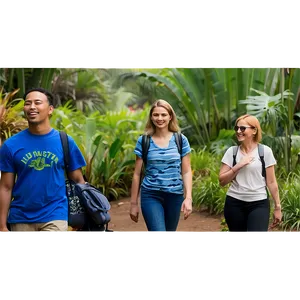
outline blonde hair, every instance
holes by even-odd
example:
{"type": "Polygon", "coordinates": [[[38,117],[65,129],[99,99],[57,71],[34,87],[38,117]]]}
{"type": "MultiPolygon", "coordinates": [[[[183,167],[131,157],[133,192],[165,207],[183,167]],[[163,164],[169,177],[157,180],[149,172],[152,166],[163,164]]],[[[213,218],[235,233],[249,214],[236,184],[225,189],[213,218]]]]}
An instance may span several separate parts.
{"type": "Polygon", "coordinates": [[[158,107],[162,107],[167,110],[167,111],[171,117],[171,119],[168,125],[168,127],[169,131],[173,132],[177,132],[180,131],[177,118],[175,113],[172,107],[167,101],[160,99],[154,102],[151,107],[148,118],[145,128],[145,133],[149,135],[153,135],[155,133],[156,129],[156,128],[151,119],[151,118],[154,108],[158,107]]]}
{"type": "Polygon", "coordinates": [[[261,141],[262,137],[262,132],[259,120],[254,116],[248,114],[240,116],[237,120],[236,119],[235,126],[241,120],[245,120],[249,126],[256,128],[256,132],[254,136],[254,141],[258,143],[261,141]]]}

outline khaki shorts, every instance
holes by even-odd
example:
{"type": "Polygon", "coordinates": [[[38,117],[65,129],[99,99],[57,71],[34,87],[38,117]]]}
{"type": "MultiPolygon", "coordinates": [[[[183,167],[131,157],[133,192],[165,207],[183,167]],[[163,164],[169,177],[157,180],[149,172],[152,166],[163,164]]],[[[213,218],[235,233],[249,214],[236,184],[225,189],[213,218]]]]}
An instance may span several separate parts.
{"type": "Polygon", "coordinates": [[[68,229],[68,221],[58,220],[48,222],[44,223],[20,223],[10,224],[11,231],[67,231],[68,229]]]}

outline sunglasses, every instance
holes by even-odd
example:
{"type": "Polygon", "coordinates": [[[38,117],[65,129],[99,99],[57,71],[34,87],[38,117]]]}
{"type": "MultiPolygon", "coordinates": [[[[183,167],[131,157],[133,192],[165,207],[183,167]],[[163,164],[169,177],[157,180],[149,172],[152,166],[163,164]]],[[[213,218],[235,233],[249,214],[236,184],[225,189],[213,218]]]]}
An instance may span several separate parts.
{"type": "Polygon", "coordinates": [[[234,126],[234,129],[236,132],[240,129],[241,132],[243,132],[248,128],[256,128],[252,126],[236,126],[238,125],[234,126]]]}

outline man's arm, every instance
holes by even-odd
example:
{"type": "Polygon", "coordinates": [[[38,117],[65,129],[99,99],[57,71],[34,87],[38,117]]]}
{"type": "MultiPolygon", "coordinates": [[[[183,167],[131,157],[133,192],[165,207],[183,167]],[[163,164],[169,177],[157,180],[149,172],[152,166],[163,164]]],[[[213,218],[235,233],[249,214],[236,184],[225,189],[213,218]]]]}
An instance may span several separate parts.
{"type": "Polygon", "coordinates": [[[0,186],[0,231],[8,231],[7,226],[7,218],[12,196],[12,191],[15,181],[15,174],[13,173],[3,172],[1,173],[0,186]]]}
{"type": "Polygon", "coordinates": [[[74,171],[68,172],[68,175],[70,179],[76,183],[85,184],[85,180],[84,180],[81,168],[75,170],[74,171]]]}

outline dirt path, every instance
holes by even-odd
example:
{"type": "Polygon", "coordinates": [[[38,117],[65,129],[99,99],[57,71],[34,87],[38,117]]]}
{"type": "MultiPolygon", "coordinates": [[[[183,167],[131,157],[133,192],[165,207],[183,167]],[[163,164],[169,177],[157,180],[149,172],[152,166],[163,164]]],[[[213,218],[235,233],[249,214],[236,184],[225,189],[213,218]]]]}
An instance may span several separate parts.
{"type": "MultiPolygon", "coordinates": [[[[109,224],[109,228],[115,231],[147,231],[147,229],[141,213],[140,214],[138,223],[134,223],[129,216],[130,198],[126,198],[119,201],[111,201],[111,208],[110,212],[111,216],[111,221],[109,224]]],[[[220,231],[221,227],[220,223],[221,221],[221,217],[212,216],[205,212],[200,212],[194,211],[188,219],[184,220],[182,215],[178,226],[177,231],[199,231],[197,232],[206,231],[220,231]]]]}
{"type": "MultiPolygon", "coordinates": [[[[188,236],[188,240],[192,237],[203,239],[215,239],[216,235],[220,236],[219,233],[222,228],[221,224],[222,216],[217,217],[209,215],[207,212],[202,212],[194,211],[187,220],[183,220],[183,215],[181,216],[177,230],[177,236],[188,236]]],[[[115,234],[124,235],[130,235],[130,239],[135,239],[131,235],[144,235],[147,231],[147,229],[142,214],[140,213],[138,224],[132,221],[129,216],[130,198],[125,198],[118,201],[112,201],[110,213],[111,215],[111,220],[108,228],[114,231],[115,234]]],[[[298,232],[294,231],[285,231],[277,229],[273,229],[268,233],[272,235],[272,239],[294,239],[298,232]]]]}

